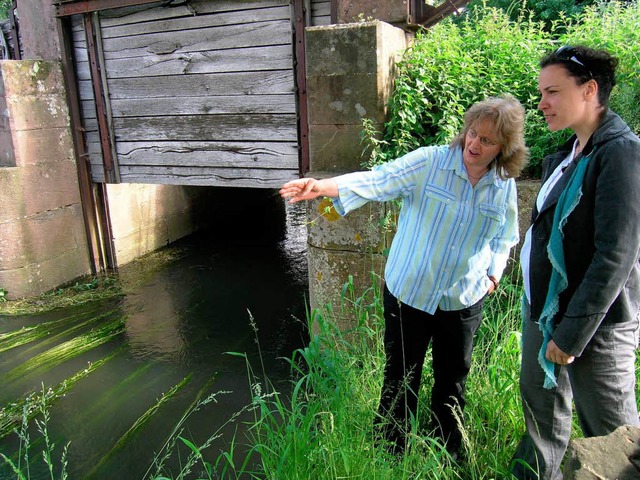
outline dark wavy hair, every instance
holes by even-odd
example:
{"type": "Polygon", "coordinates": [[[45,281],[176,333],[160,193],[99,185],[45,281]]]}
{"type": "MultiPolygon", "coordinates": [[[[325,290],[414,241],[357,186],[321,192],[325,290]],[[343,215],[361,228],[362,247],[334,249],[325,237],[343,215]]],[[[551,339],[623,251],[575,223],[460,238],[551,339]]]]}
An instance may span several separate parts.
{"type": "Polygon", "coordinates": [[[616,84],[615,71],[620,61],[605,50],[598,50],[582,45],[576,45],[572,46],[566,45],[546,54],[539,62],[540,69],[550,65],[562,65],[571,77],[575,78],[578,85],[582,85],[592,79],[598,83],[598,101],[602,107],[608,107],[611,90],[616,84]]]}
{"type": "Polygon", "coordinates": [[[471,106],[464,115],[464,129],[450,142],[452,147],[459,146],[464,149],[465,139],[468,131],[479,123],[485,120],[492,122],[495,130],[497,140],[501,146],[500,152],[491,165],[495,164],[497,174],[502,178],[517,178],[526,165],[529,153],[524,140],[524,128],[525,110],[518,100],[511,95],[507,94],[497,97],[490,97],[471,106]]]}

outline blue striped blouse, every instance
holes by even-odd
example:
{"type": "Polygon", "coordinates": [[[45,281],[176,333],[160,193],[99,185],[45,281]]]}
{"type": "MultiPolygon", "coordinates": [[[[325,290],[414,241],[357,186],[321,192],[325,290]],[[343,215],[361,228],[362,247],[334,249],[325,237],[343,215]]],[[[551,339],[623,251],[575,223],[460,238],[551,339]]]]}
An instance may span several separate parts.
{"type": "Polygon", "coordinates": [[[336,210],[342,216],[370,201],[386,201],[398,198],[403,199],[396,232],[393,239],[385,269],[385,281],[391,293],[401,301],[417,309],[433,314],[438,307],[443,310],[458,310],[473,305],[485,295],[491,284],[488,274],[500,279],[508,259],[510,250],[518,241],[517,197],[515,180],[501,180],[493,168],[472,188],[463,165],[462,149],[458,147],[437,146],[420,148],[396,160],[377,167],[370,171],[346,174],[335,178],[339,191],[339,197],[333,199],[336,210]]]}

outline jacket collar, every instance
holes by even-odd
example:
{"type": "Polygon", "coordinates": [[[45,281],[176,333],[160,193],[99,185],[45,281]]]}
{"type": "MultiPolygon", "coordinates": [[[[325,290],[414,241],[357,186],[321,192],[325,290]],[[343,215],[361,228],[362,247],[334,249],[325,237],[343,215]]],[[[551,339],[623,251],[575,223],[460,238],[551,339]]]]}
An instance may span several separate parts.
{"type": "MultiPolygon", "coordinates": [[[[538,212],[534,209],[534,215],[538,215],[556,204],[580,158],[584,155],[590,154],[594,148],[620,136],[627,134],[631,131],[627,124],[612,110],[607,109],[603,116],[600,124],[589,139],[581,154],[577,156],[567,168],[564,175],[560,178],[550,193],[545,202],[542,209],[538,212]]],[[[574,133],[556,153],[550,155],[546,158],[550,166],[547,178],[564,158],[571,153],[575,141],[577,137],[574,133]]]]}

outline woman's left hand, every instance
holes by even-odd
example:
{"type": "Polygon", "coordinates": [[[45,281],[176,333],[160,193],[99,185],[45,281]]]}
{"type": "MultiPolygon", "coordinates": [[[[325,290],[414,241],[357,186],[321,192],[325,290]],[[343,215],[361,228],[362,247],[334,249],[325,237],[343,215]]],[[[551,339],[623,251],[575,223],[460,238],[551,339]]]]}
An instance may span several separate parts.
{"type": "Polygon", "coordinates": [[[488,277],[491,283],[487,292],[488,295],[492,294],[493,292],[497,290],[498,286],[498,282],[496,278],[494,276],[490,275],[488,275],[488,277]]]}
{"type": "Polygon", "coordinates": [[[561,365],[567,365],[572,363],[575,359],[575,357],[568,354],[563,351],[557,346],[553,340],[550,340],[547,347],[546,352],[546,358],[552,362],[561,365]]]}

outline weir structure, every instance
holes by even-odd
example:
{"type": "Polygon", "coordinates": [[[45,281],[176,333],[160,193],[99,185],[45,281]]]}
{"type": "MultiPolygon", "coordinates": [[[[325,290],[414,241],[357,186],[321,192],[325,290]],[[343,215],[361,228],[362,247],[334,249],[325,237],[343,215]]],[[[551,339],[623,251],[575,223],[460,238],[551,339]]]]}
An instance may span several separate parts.
{"type": "MultiPolygon", "coordinates": [[[[192,0],[177,2],[142,0],[20,0],[12,9],[13,59],[0,60],[0,286],[10,299],[35,296],[89,274],[115,270],[121,265],[207,226],[224,230],[227,219],[241,215],[258,227],[268,221],[285,222],[284,205],[276,192],[283,182],[303,175],[326,177],[363,168],[362,119],[370,119],[379,130],[387,118],[386,104],[393,85],[395,65],[418,28],[430,26],[469,2],[456,0],[429,7],[419,0],[192,0]]],[[[380,225],[387,212],[384,204],[370,204],[340,219],[329,210],[326,198],[308,203],[308,250],[310,307],[322,315],[331,312],[339,322],[352,318],[350,305],[344,310],[341,292],[349,281],[357,297],[371,285],[372,276],[381,277],[390,236],[380,225]]]]}

